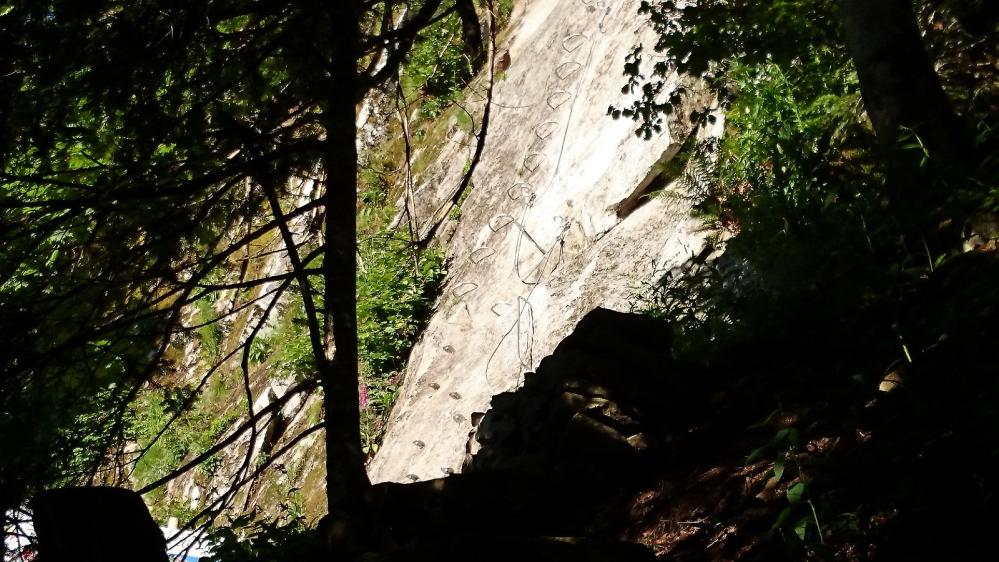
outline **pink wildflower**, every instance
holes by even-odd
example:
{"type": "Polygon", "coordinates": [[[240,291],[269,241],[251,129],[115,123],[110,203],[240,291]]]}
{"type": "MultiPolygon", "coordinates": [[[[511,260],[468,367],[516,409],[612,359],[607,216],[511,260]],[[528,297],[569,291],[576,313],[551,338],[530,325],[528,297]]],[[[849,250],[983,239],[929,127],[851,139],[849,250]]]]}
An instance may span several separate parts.
{"type": "Polygon", "coordinates": [[[366,384],[361,383],[360,387],[359,398],[359,405],[362,410],[366,409],[368,402],[368,393],[366,384]]]}

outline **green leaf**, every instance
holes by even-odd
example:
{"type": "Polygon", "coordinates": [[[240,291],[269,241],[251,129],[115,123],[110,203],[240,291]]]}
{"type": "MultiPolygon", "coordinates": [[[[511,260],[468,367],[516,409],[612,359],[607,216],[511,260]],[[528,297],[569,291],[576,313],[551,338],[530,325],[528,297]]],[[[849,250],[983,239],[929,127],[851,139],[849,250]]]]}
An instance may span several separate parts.
{"type": "Polygon", "coordinates": [[[804,483],[800,482],[795,484],[789,488],[786,493],[788,501],[792,504],[796,504],[800,503],[804,495],[806,487],[804,483]]]}
{"type": "Polygon", "coordinates": [[[794,527],[794,531],[798,538],[804,541],[806,536],[809,523],[809,518],[806,516],[797,522],[794,527]]]}
{"type": "Polygon", "coordinates": [[[799,438],[799,434],[797,430],[793,428],[783,428],[777,432],[772,442],[773,445],[779,447],[783,445],[786,445],[791,448],[795,448],[798,446],[799,438]]]}
{"type": "Polygon", "coordinates": [[[773,470],[774,477],[779,481],[782,477],[784,473],[785,467],[785,459],[782,457],[780,457],[775,460],[773,470]]]}

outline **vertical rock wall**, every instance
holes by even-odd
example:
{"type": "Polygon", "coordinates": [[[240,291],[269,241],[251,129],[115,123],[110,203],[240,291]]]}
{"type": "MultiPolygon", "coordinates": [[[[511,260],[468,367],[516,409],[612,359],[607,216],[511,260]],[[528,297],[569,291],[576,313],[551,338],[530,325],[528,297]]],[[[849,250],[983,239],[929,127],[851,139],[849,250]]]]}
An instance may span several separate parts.
{"type": "MultiPolygon", "coordinates": [[[[625,311],[635,290],[701,250],[705,239],[699,221],[689,218],[690,202],[682,197],[636,198],[690,134],[690,124],[672,121],[669,130],[648,141],[636,137],[632,121],[607,117],[608,105],[622,103],[624,57],[637,43],[652,44],[655,38],[638,12],[639,0],[522,0],[498,52],[510,54],[510,66],[497,80],[485,149],[468,198],[461,206],[460,217],[442,229],[451,264],[447,281],[425,333],[412,352],[401,392],[381,449],[368,467],[373,481],[415,481],[437,478],[460,470],[469,432],[494,395],[515,389],[587,312],[598,306],[625,311]],[[623,201],[641,202],[619,213],[623,201]]],[[[473,152],[477,137],[455,124],[448,133],[445,147],[412,196],[416,231],[425,232],[451,209],[449,203],[473,152]]],[[[484,97],[473,92],[465,102],[477,130],[484,97]]],[[[720,120],[699,135],[716,133],[722,125],[720,120]]],[[[705,107],[710,99],[689,99],[692,106],[705,107]]]]}

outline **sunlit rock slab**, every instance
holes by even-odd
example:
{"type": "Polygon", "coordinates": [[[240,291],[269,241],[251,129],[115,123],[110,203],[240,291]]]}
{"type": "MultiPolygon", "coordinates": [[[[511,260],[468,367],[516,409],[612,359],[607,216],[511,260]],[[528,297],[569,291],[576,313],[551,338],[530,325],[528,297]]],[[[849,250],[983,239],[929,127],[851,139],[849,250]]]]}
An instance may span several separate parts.
{"type": "MultiPolygon", "coordinates": [[[[690,218],[690,198],[654,196],[622,217],[618,206],[648,184],[664,154],[674,153],[690,132],[689,124],[673,122],[668,130],[646,141],[636,136],[633,121],[607,117],[608,106],[624,104],[622,71],[626,55],[638,42],[650,46],[655,39],[638,11],[639,1],[536,0],[520,3],[501,51],[510,53],[510,65],[496,86],[485,150],[474,175],[474,188],[462,206],[458,224],[438,230],[447,233],[447,252],[451,262],[445,287],[423,336],[413,350],[382,447],[368,467],[373,482],[431,480],[460,470],[472,426],[494,395],[516,388],[587,312],[598,306],[627,311],[637,291],[701,250],[706,235],[699,221],[690,218]]],[[[476,136],[455,126],[448,134],[447,144],[413,197],[418,231],[428,232],[435,218],[448,215],[449,202],[472,155],[476,136]]],[[[483,97],[473,94],[467,103],[477,125],[483,97]]],[[[718,134],[720,119],[700,134],[718,134]]],[[[708,105],[706,97],[690,100],[691,105],[708,105]]]]}

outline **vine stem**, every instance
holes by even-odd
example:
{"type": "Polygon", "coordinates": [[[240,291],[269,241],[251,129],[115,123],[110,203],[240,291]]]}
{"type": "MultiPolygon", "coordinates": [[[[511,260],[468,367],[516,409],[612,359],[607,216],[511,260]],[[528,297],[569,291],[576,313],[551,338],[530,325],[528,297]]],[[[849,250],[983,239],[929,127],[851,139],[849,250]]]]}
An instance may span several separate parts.
{"type": "Polygon", "coordinates": [[[825,544],[821,526],[817,511],[811,497],[810,487],[808,483],[807,477],[796,455],[791,457],[793,457],[799,473],[802,482],[805,486],[806,503],[809,505],[816,528],[820,543],[824,545],[825,544]]]}

